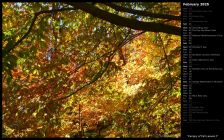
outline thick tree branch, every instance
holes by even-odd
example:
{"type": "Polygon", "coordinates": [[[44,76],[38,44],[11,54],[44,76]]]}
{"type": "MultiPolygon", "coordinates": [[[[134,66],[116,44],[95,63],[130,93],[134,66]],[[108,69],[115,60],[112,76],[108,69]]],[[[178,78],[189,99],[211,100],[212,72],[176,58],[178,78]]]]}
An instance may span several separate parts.
{"type": "Polygon", "coordinates": [[[153,18],[167,19],[172,20],[181,20],[181,17],[180,16],[176,16],[172,15],[164,14],[153,13],[145,11],[138,10],[126,8],[121,6],[115,5],[117,4],[109,3],[102,3],[112,8],[117,11],[126,12],[134,14],[141,16],[147,16],[153,18]]]}
{"type": "Polygon", "coordinates": [[[4,51],[3,56],[3,57],[11,51],[25,39],[30,33],[35,23],[35,20],[36,22],[38,16],[45,13],[49,13],[63,11],[72,10],[76,10],[73,8],[62,8],[62,9],[46,10],[45,10],[35,13],[30,25],[29,28],[25,34],[16,42],[15,43],[14,45],[6,47],[5,49],[4,47],[3,53],[4,51]]]}
{"type": "Polygon", "coordinates": [[[111,13],[107,12],[89,4],[83,3],[73,3],[67,2],[67,3],[75,8],[79,9],[101,19],[105,20],[113,24],[120,25],[118,26],[123,26],[131,28],[137,30],[149,31],[154,32],[161,32],[176,35],[181,35],[181,29],[178,27],[167,25],[161,23],[145,22],[137,21],[139,20],[125,18],[111,13]]]}

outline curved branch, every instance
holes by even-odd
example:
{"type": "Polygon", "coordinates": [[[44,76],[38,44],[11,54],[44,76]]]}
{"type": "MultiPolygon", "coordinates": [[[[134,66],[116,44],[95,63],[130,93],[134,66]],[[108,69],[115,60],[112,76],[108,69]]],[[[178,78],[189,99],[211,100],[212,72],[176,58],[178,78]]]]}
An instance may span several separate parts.
{"type": "Polygon", "coordinates": [[[110,63],[108,60],[107,63],[106,61],[100,71],[96,74],[95,75],[93,78],[93,80],[88,83],[77,89],[71,93],[67,95],[57,99],[53,100],[50,101],[57,101],[65,99],[73,95],[87,86],[88,86],[94,83],[100,78],[102,77],[102,76],[106,71],[110,64],[110,63]]]}
{"type": "Polygon", "coordinates": [[[30,25],[29,28],[25,34],[16,42],[15,43],[14,45],[6,47],[7,48],[4,48],[3,52],[4,52],[3,56],[11,51],[25,39],[30,33],[34,25],[36,20],[37,20],[38,16],[45,13],[49,13],[62,11],[71,10],[76,10],[73,8],[62,8],[62,9],[46,10],[45,10],[35,13],[30,25]]]}
{"type": "MultiPolygon", "coordinates": [[[[57,101],[62,100],[68,98],[73,95],[77,93],[77,92],[90,85],[94,83],[104,75],[102,74],[104,74],[111,63],[110,62],[113,58],[115,56],[115,52],[120,48],[122,47],[135,38],[140,35],[144,33],[146,31],[142,31],[142,32],[135,34],[129,38],[128,39],[128,35],[126,36],[124,40],[122,40],[112,52],[109,52],[110,55],[108,56],[109,60],[110,61],[105,62],[103,66],[100,71],[96,74],[95,75],[92,80],[93,81],[91,81],[88,83],[77,89],[71,93],[60,98],[58,98],[50,101],[57,101]]],[[[87,64],[89,63],[84,63],[87,64]]]]}
{"type": "Polygon", "coordinates": [[[155,32],[161,32],[176,35],[180,36],[181,34],[181,28],[169,25],[167,25],[160,23],[147,22],[143,22],[133,19],[131,19],[123,17],[107,12],[89,4],[83,3],[77,3],[65,2],[68,4],[74,7],[90,14],[94,16],[107,21],[113,24],[117,24],[116,25],[128,27],[132,29],[139,30],[155,32]]]}
{"type": "Polygon", "coordinates": [[[33,18],[30,26],[28,30],[15,44],[11,46],[6,46],[8,47],[4,48],[3,53],[4,51],[3,56],[3,57],[15,48],[15,46],[16,46],[22,42],[29,34],[31,32],[32,28],[33,27],[38,15],[36,13],[33,18]]]}
{"type": "Polygon", "coordinates": [[[126,8],[121,6],[115,5],[117,4],[109,3],[102,3],[112,8],[117,11],[126,12],[134,14],[141,16],[147,16],[153,18],[167,19],[172,20],[181,20],[181,17],[180,16],[176,16],[172,15],[164,14],[153,13],[145,11],[138,10],[126,8]]]}

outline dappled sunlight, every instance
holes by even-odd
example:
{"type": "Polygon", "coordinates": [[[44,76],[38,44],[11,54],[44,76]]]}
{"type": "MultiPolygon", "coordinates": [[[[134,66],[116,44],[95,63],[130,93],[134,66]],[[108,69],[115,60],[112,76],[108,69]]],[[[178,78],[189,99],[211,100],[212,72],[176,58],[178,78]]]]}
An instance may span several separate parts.
{"type": "Polygon", "coordinates": [[[141,137],[180,137],[180,109],[181,105],[180,78],[180,28],[180,3],[174,3],[104,3],[69,3],[63,2],[59,3],[3,3],[3,69],[2,73],[3,93],[2,97],[3,137],[36,137],[40,138],[49,137],[85,138],[114,137],[120,138],[141,137]],[[95,15],[96,11],[104,14],[95,15]],[[128,20],[134,23],[125,24],[128,20]],[[155,28],[161,24],[161,29],[155,28]]]}

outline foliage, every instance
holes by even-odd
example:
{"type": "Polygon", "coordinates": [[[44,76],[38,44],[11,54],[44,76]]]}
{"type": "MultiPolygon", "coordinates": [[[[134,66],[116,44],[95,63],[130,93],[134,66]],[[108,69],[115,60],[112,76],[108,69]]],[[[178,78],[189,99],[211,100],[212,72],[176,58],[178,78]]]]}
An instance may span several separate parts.
{"type": "MultiPolygon", "coordinates": [[[[2,18],[3,69],[2,73],[3,93],[2,97],[3,137],[180,137],[180,36],[159,32],[148,32],[136,30],[116,25],[95,17],[83,11],[75,9],[65,3],[3,3],[2,18]],[[45,11],[53,9],[51,8],[68,9],[55,12],[50,12],[42,13],[39,11],[45,11]]],[[[120,6],[141,10],[148,12],[178,16],[180,15],[180,7],[179,3],[114,3],[120,6]]],[[[101,3],[98,3],[94,6],[114,14],[128,18],[146,22],[153,22],[180,27],[180,21],[176,20],[169,20],[145,17],[115,10],[112,8],[101,3]]]]}

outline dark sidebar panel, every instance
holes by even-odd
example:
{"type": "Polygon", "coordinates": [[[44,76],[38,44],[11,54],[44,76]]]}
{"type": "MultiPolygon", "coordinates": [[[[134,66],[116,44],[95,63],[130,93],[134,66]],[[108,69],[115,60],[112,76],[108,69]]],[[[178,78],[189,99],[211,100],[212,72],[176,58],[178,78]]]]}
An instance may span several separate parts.
{"type": "Polygon", "coordinates": [[[215,1],[202,2],[192,1],[181,2],[182,6],[182,75],[181,79],[182,83],[182,138],[191,139],[204,139],[202,138],[211,139],[223,139],[224,132],[223,127],[223,116],[220,115],[224,113],[224,98],[222,98],[224,93],[223,78],[223,64],[224,60],[223,55],[224,44],[223,29],[224,24],[223,20],[224,14],[224,6],[221,2],[215,1]]]}

